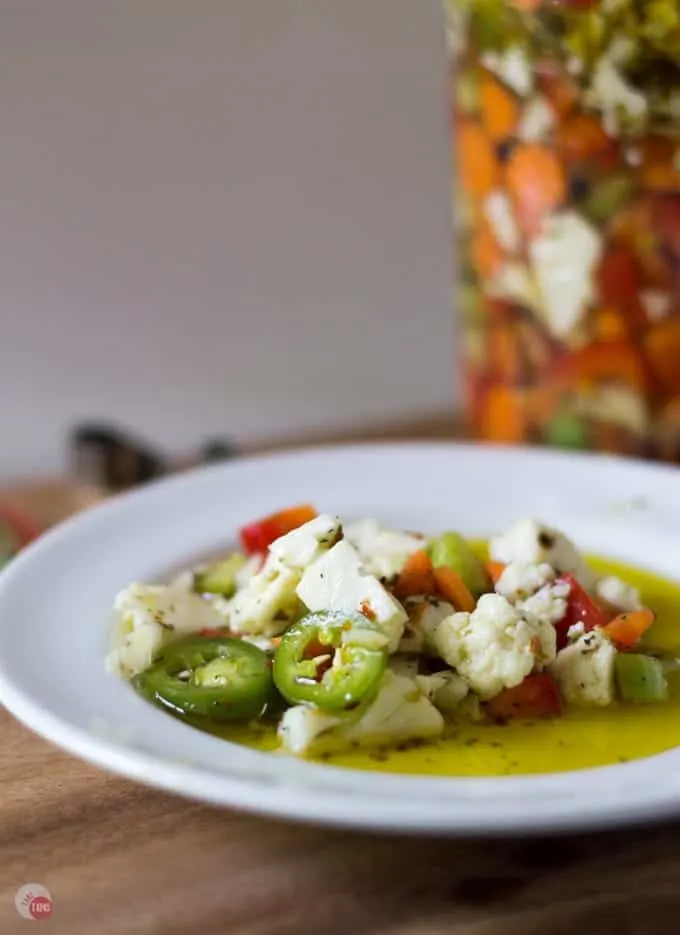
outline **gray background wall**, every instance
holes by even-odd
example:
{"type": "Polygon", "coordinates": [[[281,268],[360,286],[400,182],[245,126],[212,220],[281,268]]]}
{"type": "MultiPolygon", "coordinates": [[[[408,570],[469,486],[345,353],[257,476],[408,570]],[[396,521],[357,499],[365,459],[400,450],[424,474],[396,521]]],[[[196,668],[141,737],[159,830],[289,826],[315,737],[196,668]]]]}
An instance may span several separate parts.
{"type": "Polygon", "coordinates": [[[412,414],[453,405],[453,327],[450,314],[448,155],[445,62],[438,2],[407,0],[0,0],[0,376],[1,474],[59,469],[63,459],[62,434],[75,419],[103,415],[116,417],[165,446],[186,450],[208,433],[231,432],[244,439],[412,414]]]}

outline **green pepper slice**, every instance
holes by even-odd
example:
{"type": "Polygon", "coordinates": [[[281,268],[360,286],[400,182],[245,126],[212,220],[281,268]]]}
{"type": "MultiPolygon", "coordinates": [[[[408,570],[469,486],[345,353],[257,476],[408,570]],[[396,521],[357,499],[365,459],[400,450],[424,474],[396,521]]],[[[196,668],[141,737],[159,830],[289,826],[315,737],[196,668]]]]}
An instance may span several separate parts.
{"type": "Polygon", "coordinates": [[[149,700],[180,715],[202,718],[218,722],[250,719],[261,715],[272,695],[273,688],[270,661],[266,653],[251,644],[238,639],[226,637],[197,637],[191,636],[170,644],[162,649],[151,666],[135,677],[133,683],[136,689],[149,700]]]}
{"type": "Polygon", "coordinates": [[[286,700],[292,704],[305,704],[327,710],[347,710],[368,699],[377,688],[387,665],[387,653],[380,646],[384,645],[381,635],[362,614],[335,614],[320,612],[308,615],[287,629],[275,653],[273,671],[275,685],[286,700]]]}

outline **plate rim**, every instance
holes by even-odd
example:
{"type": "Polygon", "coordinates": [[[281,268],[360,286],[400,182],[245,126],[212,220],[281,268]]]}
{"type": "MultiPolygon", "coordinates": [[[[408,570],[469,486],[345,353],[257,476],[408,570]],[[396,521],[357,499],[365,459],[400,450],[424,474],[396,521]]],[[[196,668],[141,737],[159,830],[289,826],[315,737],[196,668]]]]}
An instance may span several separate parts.
{"type": "MultiPolygon", "coordinates": [[[[150,786],[191,799],[280,818],[337,826],[405,833],[463,835],[501,835],[517,833],[518,820],[499,811],[493,821],[485,822],[459,814],[437,821],[426,819],[422,810],[411,815],[400,814],[397,823],[379,803],[364,794],[364,807],[359,809],[356,799],[344,803],[343,796],[313,789],[316,806],[310,810],[309,790],[287,788],[286,807],[280,801],[272,803],[252,781],[219,773],[207,783],[205,770],[161,759],[110,738],[102,738],[43,708],[27,691],[16,685],[0,656],[0,701],[17,720],[39,735],[89,763],[150,786]]],[[[371,443],[323,444],[274,452],[266,452],[216,465],[195,468],[114,497],[60,523],[14,559],[0,575],[0,606],[5,591],[32,563],[70,537],[72,530],[99,523],[162,490],[178,490],[201,482],[201,478],[235,469],[245,471],[253,464],[299,461],[321,454],[333,458],[360,452],[366,455],[389,452],[464,451],[476,454],[502,453],[518,459],[529,456],[542,463],[577,459],[600,463],[625,462],[639,470],[680,479],[676,467],[631,459],[587,453],[568,454],[529,446],[487,446],[447,440],[397,442],[380,440],[371,443]]],[[[662,818],[680,810],[680,788],[666,791],[673,794],[637,804],[634,815],[619,812],[617,807],[598,816],[585,807],[578,816],[569,808],[559,815],[546,816],[540,806],[533,820],[525,816],[518,825],[523,833],[545,833],[628,824],[662,818]]],[[[626,771],[675,752],[668,751],[651,758],[575,772],[603,774],[606,770],[619,776],[626,771]]],[[[527,776],[472,778],[466,781],[479,785],[502,782],[507,789],[517,782],[526,785],[527,776]]],[[[453,785],[461,778],[404,776],[399,778],[410,785],[426,782],[453,785]]],[[[554,773],[536,777],[540,783],[549,778],[570,776],[575,773],[554,773]]],[[[355,771],[313,764],[316,769],[346,773],[355,771]]],[[[392,777],[396,774],[367,773],[368,776],[392,777]]]]}

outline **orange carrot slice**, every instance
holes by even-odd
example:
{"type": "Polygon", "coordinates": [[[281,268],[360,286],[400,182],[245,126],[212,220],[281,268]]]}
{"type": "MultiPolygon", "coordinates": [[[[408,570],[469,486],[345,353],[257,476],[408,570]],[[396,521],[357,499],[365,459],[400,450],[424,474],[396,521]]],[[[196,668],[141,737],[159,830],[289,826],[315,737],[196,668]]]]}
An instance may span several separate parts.
{"type": "Polygon", "coordinates": [[[596,310],[594,320],[594,325],[597,336],[601,340],[606,341],[624,339],[628,336],[629,332],[625,318],[621,312],[616,308],[612,307],[606,307],[596,310]]]}
{"type": "Polygon", "coordinates": [[[638,177],[643,186],[654,191],[680,191],[680,170],[676,167],[675,160],[677,145],[670,137],[662,137],[651,135],[640,143],[641,155],[641,160],[638,177]]]}
{"type": "Polygon", "coordinates": [[[455,570],[448,566],[441,566],[434,569],[434,576],[438,591],[442,597],[454,605],[457,610],[471,612],[476,607],[474,598],[462,578],[455,570]]]}
{"type": "Polygon", "coordinates": [[[535,144],[525,144],[517,147],[513,152],[506,167],[506,182],[516,209],[517,221],[528,236],[535,236],[540,230],[543,217],[559,206],[565,199],[567,192],[565,173],[555,154],[548,148],[535,144]]]}
{"type": "Polygon", "coordinates": [[[470,248],[470,258],[474,269],[479,279],[483,281],[492,277],[501,265],[503,258],[503,254],[486,219],[480,217],[470,248]]]}
{"type": "Polygon", "coordinates": [[[414,553],[409,557],[398,576],[393,589],[395,596],[401,599],[416,595],[434,595],[437,591],[437,587],[434,569],[427,553],[423,550],[414,553]]]}
{"type": "Polygon", "coordinates": [[[655,617],[654,613],[648,609],[637,610],[620,614],[603,627],[603,631],[616,646],[624,650],[634,648],[642,636],[653,624],[655,617]]]}
{"type": "Polygon", "coordinates": [[[519,382],[525,369],[522,350],[521,337],[519,330],[510,323],[496,323],[488,328],[488,344],[489,366],[491,374],[502,382],[513,383],[519,382]]]}
{"type": "Polygon", "coordinates": [[[519,105],[512,93],[507,89],[491,74],[485,71],[482,76],[479,90],[481,115],[483,124],[491,140],[497,143],[503,142],[514,133],[518,122],[519,114],[519,105]]]}
{"type": "Polygon", "coordinates": [[[512,387],[505,386],[500,383],[489,387],[484,398],[480,419],[480,434],[482,438],[490,441],[508,443],[518,443],[524,439],[526,431],[526,421],[520,392],[512,387]]]}
{"type": "Polygon", "coordinates": [[[495,151],[491,141],[481,126],[473,120],[464,119],[458,122],[457,138],[459,175],[463,187],[474,197],[483,198],[499,184],[500,177],[499,166],[495,151]]]}
{"type": "Polygon", "coordinates": [[[654,374],[667,391],[674,395],[680,391],[680,322],[675,317],[654,325],[647,333],[644,340],[644,345],[646,356],[654,374]]]}
{"type": "Polygon", "coordinates": [[[501,576],[505,568],[505,564],[495,561],[488,561],[485,566],[489,576],[494,586],[501,576]]]}

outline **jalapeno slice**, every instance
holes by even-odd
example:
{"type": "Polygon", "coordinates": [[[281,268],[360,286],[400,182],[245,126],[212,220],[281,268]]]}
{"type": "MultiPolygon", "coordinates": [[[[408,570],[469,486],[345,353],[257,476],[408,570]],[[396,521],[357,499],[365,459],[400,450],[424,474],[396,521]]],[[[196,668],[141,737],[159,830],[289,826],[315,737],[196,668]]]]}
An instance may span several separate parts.
{"type": "Polygon", "coordinates": [[[178,714],[221,722],[254,718],[262,714],[273,693],[271,663],[266,653],[251,644],[238,639],[226,637],[197,637],[191,636],[170,644],[162,649],[151,666],[134,678],[134,685],[141,694],[153,702],[178,714]]]}
{"type": "Polygon", "coordinates": [[[385,639],[362,614],[333,614],[320,612],[308,615],[287,629],[275,653],[273,671],[275,685],[286,700],[293,704],[307,704],[321,709],[346,710],[369,698],[378,686],[387,664],[387,655],[383,648],[385,639]]]}

